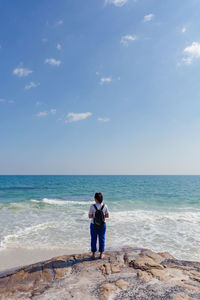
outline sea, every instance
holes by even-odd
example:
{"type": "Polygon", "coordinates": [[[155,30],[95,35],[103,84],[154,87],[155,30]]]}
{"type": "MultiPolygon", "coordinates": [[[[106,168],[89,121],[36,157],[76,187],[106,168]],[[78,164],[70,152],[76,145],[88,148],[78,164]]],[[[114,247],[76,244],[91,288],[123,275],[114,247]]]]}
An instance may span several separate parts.
{"type": "Polygon", "coordinates": [[[89,208],[94,202],[94,192],[103,192],[104,202],[109,207],[110,217],[107,221],[106,244],[106,249],[119,249],[123,246],[133,246],[147,248],[159,252],[167,251],[179,259],[200,261],[200,176],[137,176],[127,175],[83,176],[79,175],[53,176],[7,176],[1,175],[0,180],[0,250],[21,248],[30,249],[54,249],[63,248],[69,253],[76,253],[90,251],[90,237],[88,213],[89,208]]]}

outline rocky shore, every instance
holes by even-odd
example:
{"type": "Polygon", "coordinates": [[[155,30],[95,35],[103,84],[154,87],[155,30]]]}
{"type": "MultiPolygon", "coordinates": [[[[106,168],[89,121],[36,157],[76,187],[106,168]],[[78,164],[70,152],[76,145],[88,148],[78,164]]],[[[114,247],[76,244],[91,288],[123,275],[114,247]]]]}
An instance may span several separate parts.
{"type": "Polygon", "coordinates": [[[146,249],[126,247],[118,251],[109,251],[105,253],[104,259],[91,260],[90,253],[60,256],[39,263],[0,273],[0,300],[28,299],[61,300],[67,299],[83,300],[94,300],[98,299],[103,300],[121,299],[125,300],[129,299],[140,300],[168,300],[166,299],[179,300],[185,299],[187,300],[200,299],[200,263],[196,262],[177,260],[168,253],[156,253],[146,249]]]}

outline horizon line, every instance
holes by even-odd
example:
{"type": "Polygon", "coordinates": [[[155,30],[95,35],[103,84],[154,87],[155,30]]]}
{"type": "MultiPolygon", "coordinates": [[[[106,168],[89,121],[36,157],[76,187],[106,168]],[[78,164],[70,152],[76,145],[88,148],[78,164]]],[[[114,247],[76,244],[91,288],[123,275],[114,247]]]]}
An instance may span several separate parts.
{"type": "Polygon", "coordinates": [[[200,176],[200,174],[0,174],[0,176],[200,176]]]}

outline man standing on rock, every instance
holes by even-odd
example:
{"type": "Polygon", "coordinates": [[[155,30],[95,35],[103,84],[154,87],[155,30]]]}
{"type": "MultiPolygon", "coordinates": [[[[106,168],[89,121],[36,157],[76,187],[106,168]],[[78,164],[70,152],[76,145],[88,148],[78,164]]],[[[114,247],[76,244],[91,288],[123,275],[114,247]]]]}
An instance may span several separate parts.
{"type": "Polygon", "coordinates": [[[95,254],[97,250],[96,243],[97,245],[97,235],[99,239],[99,245],[100,259],[102,259],[105,246],[105,237],[106,227],[105,218],[109,218],[109,213],[107,205],[103,205],[103,197],[102,193],[95,193],[94,199],[95,203],[94,205],[91,205],[89,212],[89,217],[91,220],[90,229],[91,239],[91,243],[92,259],[95,259],[95,254]]]}

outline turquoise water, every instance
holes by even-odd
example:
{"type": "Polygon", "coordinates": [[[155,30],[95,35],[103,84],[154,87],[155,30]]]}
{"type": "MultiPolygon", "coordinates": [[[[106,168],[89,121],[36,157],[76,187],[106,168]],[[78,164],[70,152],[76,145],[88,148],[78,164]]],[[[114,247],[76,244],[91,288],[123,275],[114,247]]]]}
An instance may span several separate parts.
{"type": "Polygon", "coordinates": [[[169,251],[178,258],[194,260],[200,260],[200,176],[0,176],[0,249],[15,248],[64,248],[72,252],[88,251],[90,242],[89,231],[89,222],[87,215],[89,207],[93,201],[94,192],[101,191],[104,196],[104,202],[108,205],[111,217],[108,221],[106,241],[107,249],[124,245],[132,245],[150,248],[156,251],[169,251]]]}

